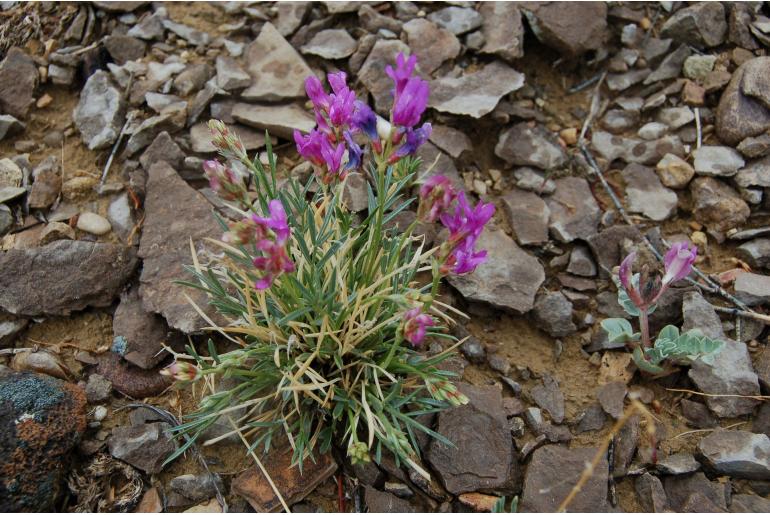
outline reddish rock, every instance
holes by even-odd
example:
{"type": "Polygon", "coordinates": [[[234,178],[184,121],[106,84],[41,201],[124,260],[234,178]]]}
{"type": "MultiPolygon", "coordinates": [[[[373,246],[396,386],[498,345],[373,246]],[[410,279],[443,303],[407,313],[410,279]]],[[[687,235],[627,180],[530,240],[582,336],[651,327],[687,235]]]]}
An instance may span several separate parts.
{"type": "Polygon", "coordinates": [[[108,352],[98,357],[99,362],[97,372],[111,382],[114,389],[134,399],[139,399],[158,395],[171,385],[171,381],[156,370],[145,370],[135,366],[122,359],[116,353],[108,352]]]}

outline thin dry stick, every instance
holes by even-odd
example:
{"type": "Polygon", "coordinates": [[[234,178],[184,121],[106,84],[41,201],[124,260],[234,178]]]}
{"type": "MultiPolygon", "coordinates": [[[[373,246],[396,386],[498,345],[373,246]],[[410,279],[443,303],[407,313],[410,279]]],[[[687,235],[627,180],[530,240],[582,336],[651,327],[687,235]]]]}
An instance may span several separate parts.
{"type": "Polygon", "coordinates": [[[717,311],[722,312],[740,317],[749,318],[764,322],[770,325],[770,315],[766,315],[754,312],[750,312],[739,310],[735,308],[730,308],[718,306],[711,306],[717,311]]]}
{"type": "Polygon", "coordinates": [[[692,430],[681,433],[671,438],[671,441],[687,435],[704,432],[713,432],[719,430],[725,429],[725,430],[740,426],[745,424],[748,422],[743,421],[723,427],[720,427],[705,429],[692,430]]]}
{"type": "Polygon", "coordinates": [[[693,391],[695,390],[686,389],[666,388],[667,391],[675,392],[686,393],[708,397],[714,397],[718,398],[722,397],[729,398],[744,398],[758,400],[763,401],[770,400],[770,396],[762,395],[751,395],[729,394],[715,394],[693,391]]]}
{"type": "Polygon", "coordinates": [[[700,150],[702,143],[702,129],[701,124],[700,113],[699,108],[696,107],[694,110],[696,125],[697,140],[696,141],[696,148],[700,150]]]}
{"type": "Polygon", "coordinates": [[[134,116],[134,110],[128,116],[121,130],[109,156],[100,180],[100,187],[103,186],[112,163],[115,155],[121,143],[126,130],[126,129],[132,121],[134,116]]]}
{"type": "Polygon", "coordinates": [[[600,461],[604,458],[610,444],[614,437],[631,417],[638,412],[647,419],[648,425],[647,429],[648,433],[653,432],[655,427],[655,420],[651,413],[637,400],[632,400],[630,409],[626,410],[623,415],[613,426],[594,456],[591,462],[586,464],[586,467],[579,479],[568,495],[562,502],[556,511],[559,512],[565,512],[568,507],[583,487],[593,474],[600,461]]]}

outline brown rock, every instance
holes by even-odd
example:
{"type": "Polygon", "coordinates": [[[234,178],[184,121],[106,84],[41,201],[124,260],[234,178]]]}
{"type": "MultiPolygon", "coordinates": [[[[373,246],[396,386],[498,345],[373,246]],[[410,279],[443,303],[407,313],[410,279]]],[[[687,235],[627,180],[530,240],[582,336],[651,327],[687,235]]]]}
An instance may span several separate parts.
{"type": "Polygon", "coordinates": [[[524,41],[524,29],[519,8],[514,2],[483,2],[477,7],[484,20],[481,29],[485,42],[480,53],[489,54],[494,54],[508,61],[518,59],[524,55],[523,45],[524,41]]]}
{"type": "Polygon", "coordinates": [[[453,33],[424,18],[415,18],[404,24],[403,29],[407,36],[407,42],[412,51],[418,58],[420,68],[424,73],[429,74],[436,70],[444,61],[456,58],[462,48],[459,41],[453,33]]]}
{"type": "MultiPolygon", "coordinates": [[[[315,489],[318,485],[333,475],[337,468],[337,464],[332,458],[330,453],[315,455],[315,461],[306,458],[303,464],[302,474],[298,466],[291,466],[292,450],[288,443],[281,447],[273,445],[267,457],[262,458],[262,462],[271,478],[285,501],[289,505],[299,502],[315,489]]],[[[272,488],[258,467],[254,466],[237,476],[232,483],[232,491],[246,499],[256,512],[268,512],[279,511],[282,507],[272,488]]]]}
{"type": "Polygon", "coordinates": [[[12,47],[0,65],[0,111],[5,114],[9,114],[19,119],[25,119],[34,101],[33,97],[39,81],[37,67],[31,57],[18,47],[12,47]]]}
{"type": "Polygon", "coordinates": [[[572,56],[578,56],[588,51],[600,48],[607,35],[607,5],[603,2],[586,2],[576,3],[554,2],[534,2],[519,4],[537,38],[545,44],[565,54],[572,56]]]}
{"type": "Polygon", "coordinates": [[[28,316],[53,315],[66,315],[89,306],[109,306],[133,271],[137,262],[135,249],[119,245],[81,241],[60,240],[41,247],[24,250],[10,250],[0,254],[0,308],[13,314],[28,316]]]}
{"type": "Polygon", "coordinates": [[[770,128],[770,110],[757,99],[747,95],[741,91],[744,76],[748,73],[752,74],[766,72],[770,64],[770,57],[758,57],[743,64],[734,72],[728,85],[721,97],[716,113],[716,133],[722,142],[731,145],[736,145],[746,137],[759,135],[770,128]]]}
{"type": "Polygon", "coordinates": [[[694,216],[697,221],[714,230],[725,231],[739,226],[746,221],[750,213],[750,209],[747,203],[730,187],[717,179],[709,177],[701,177],[694,180],[690,185],[694,203],[694,216]]]}
{"type": "Polygon", "coordinates": [[[190,239],[198,252],[204,252],[203,239],[208,238],[219,238],[221,230],[214,218],[211,204],[201,195],[184,182],[173,168],[164,162],[152,164],[149,170],[145,203],[145,219],[138,254],[144,260],[140,280],[141,284],[139,292],[146,310],[164,315],[171,327],[190,334],[207,324],[190,304],[187,296],[209,315],[221,321],[203,292],[174,283],[179,280],[191,280],[189,274],[184,271],[183,266],[192,262],[190,239]]]}
{"type": "Polygon", "coordinates": [[[112,383],[114,389],[133,399],[141,399],[158,395],[171,385],[171,381],[156,370],[145,370],[125,361],[113,352],[107,352],[98,357],[97,373],[103,376],[112,383]]]}

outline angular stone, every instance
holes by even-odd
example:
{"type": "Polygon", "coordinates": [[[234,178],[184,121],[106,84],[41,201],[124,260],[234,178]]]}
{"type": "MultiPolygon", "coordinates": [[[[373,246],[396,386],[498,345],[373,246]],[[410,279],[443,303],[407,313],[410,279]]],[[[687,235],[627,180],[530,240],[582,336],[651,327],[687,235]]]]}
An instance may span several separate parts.
{"type": "Polygon", "coordinates": [[[549,414],[554,423],[559,424],[563,422],[565,413],[564,395],[560,390],[558,383],[553,377],[548,374],[544,374],[542,380],[542,385],[538,385],[532,388],[530,394],[533,400],[538,406],[549,414]]]}
{"type": "Polygon", "coordinates": [[[624,405],[627,389],[625,382],[621,381],[613,381],[601,386],[597,391],[597,399],[606,413],[617,420],[623,415],[624,405]]]}
{"type": "MultiPolygon", "coordinates": [[[[333,475],[338,466],[329,453],[314,455],[315,460],[306,459],[303,464],[302,473],[298,467],[291,465],[292,448],[286,443],[280,446],[273,445],[267,457],[262,458],[262,462],[276,487],[287,504],[291,505],[301,501],[320,484],[333,475]]],[[[259,513],[266,513],[280,510],[282,506],[270,484],[257,466],[253,466],[235,477],[231,484],[232,492],[246,499],[254,510],[259,513]]]]}
{"type": "Polygon", "coordinates": [[[361,26],[369,32],[373,33],[377,33],[382,30],[397,34],[401,33],[402,22],[388,16],[381,14],[370,5],[363,3],[358,11],[358,15],[361,26]]]}
{"type": "Polygon", "coordinates": [[[768,435],[736,430],[719,430],[708,435],[699,442],[698,449],[704,461],[704,465],[720,475],[726,475],[737,478],[761,480],[770,480],[770,439],[768,435]]]}
{"type": "Polygon", "coordinates": [[[683,333],[696,328],[700,330],[707,337],[717,339],[724,338],[724,333],[720,319],[713,307],[704,299],[700,292],[695,291],[693,292],[688,292],[684,294],[682,307],[683,323],[680,329],[683,333]]]}
{"type": "Polygon", "coordinates": [[[208,45],[210,38],[209,34],[189,26],[166,19],[162,21],[164,27],[189,43],[195,46],[203,46],[208,45]]]}
{"type": "Polygon", "coordinates": [[[694,207],[693,212],[696,221],[716,231],[726,231],[739,226],[745,222],[750,214],[749,206],[732,188],[716,179],[709,177],[701,177],[691,182],[690,189],[692,193],[694,207]]]}
{"type": "Polygon", "coordinates": [[[219,55],[216,60],[217,80],[217,86],[226,91],[236,90],[251,85],[251,77],[241,67],[236,60],[231,57],[219,55]]]}
{"type": "Polygon", "coordinates": [[[155,314],[146,312],[142,305],[142,301],[135,287],[121,295],[121,299],[113,318],[113,333],[116,338],[123,338],[126,345],[126,350],[123,356],[128,361],[144,369],[152,369],[169,355],[162,347],[161,343],[170,346],[175,343],[176,339],[169,329],[163,318],[155,314]]]}
{"type": "Polygon", "coordinates": [[[312,115],[300,106],[295,104],[279,105],[258,105],[242,103],[235,103],[231,112],[234,119],[246,125],[263,130],[268,130],[271,135],[291,140],[295,129],[308,133],[315,127],[315,120],[312,115]]]}
{"type": "Polygon", "coordinates": [[[626,183],[627,209],[633,213],[640,213],[654,221],[662,221],[672,216],[676,211],[678,200],[676,193],[663,186],[657,174],[650,168],[633,163],[623,169],[623,177],[626,183]]]}
{"type": "Polygon", "coordinates": [[[583,245],[579,245],[574,247],[570,254],[570,258],[567,269],[569,273],[585,277],[594,277],[597,273],[597,266],[589,249],[583,245]]]}
{"type": "Polygon", "coordinates": [[[657,513],[669,511],[667,496],[660,479],[648,473],[644,473],[635,480],[635,490],[637,494],[637,499],[645,512],[652,512],[657,513]]]}
{"type": "Polygon", "coordinates": [[[482,16],[475,10],[470,8],[450,6],[440,9],[429,14],[428,19],[456,35],[464,34],[480,27],[483,21],[482,16]]]}
{"type": "Polygon", "coordinates": [[[549,179],[541,172],[529,167],[519,167],[512,172],[516,181],[516,186],[524,190],[531,191],[541,194],[550,194],[554,192],[556,188],[555,182],[551,179],[549,179]]]}
{"type": "Polygon", "coordinates": [[[701,465],[690,453],[682,452],[667,456],[659,460],[656,465],[657,470],[661,473],[671,475],[686,474],[698,471],[701,467],[701,465]]]}
{"type": "MultiPolygon", "coordinates": [[[[215,153],[217,150],[212,141],[212,135],[206,123],[199,123],[190,127],[190,135],[192,150],[198,153],[215,153]]],[[[228,129],[238,136],[243,144],[244,148],[248,151],[256,150],[265,146],[265,140],[264,131],[259,131],[240,125],[228,125],[228,129]]]]}
{"type": "Polygon", "coordinates": [[[150,117],[144,120],[132,133],[126,144],[125,152],[127,156],[132,156],[151,144],[161,132],[167,132],[172,133],[184,127],[186,114],[184,108],[177,111],[150,117]]]}
{"type": "Polygon", "coordinates": [[[731,496],[730,512],[735,513],[766,513],[770,512],[770,500],[767,499],[758,495],[740,494],[735,494],[731,496]]]}
{"type": "Polygon", "coordinates": [[[520,11],[518,5],[510,2],[483,2],[477,7],[483,19],[481,31],[484,37],[484,44],[480,51],[484,54],[493,54],[507,61],[511,61],[520,58],[524,55],[523,45],[524,41],[524,28],[520,11]]]}
{"type": "Polygon", "coordinates": [[[735,295],[742,301],[750,306],[761,305],[767,303],[770,298],[770,276],[745,272],[738,275],[734,283],[735,295]]]}
{"type": "Polygon", "coordinates": [[[709,481],[703,472],[698,472],[686,475],[668,476],[664,477],[663,482],[671,510],[675,512],[685,512],[689,503],[692,512],[702,512],[705,507],[707,512],[726,511],[727,492],[730,488],[729,483],[725,484],[709,481]]]}
{"type": "Polygon", "coordinates": [[[578,329],[572,321],[572,303],[559,291],[548,293],[539,298],[534,307],[533,315],[538,326],[550,335],[554,337],[562,337],[571,334],[578,329]]]}
{"type": "Polygon", "coordinates": [[[245,54],[245,62],[249,64],[247,70],[253,79],[252,84],[242,92],[241,97],[246,100],[275,101],[301,97],[305,97],[304,84],[305,79],[313,73],[299,54],[284,38],[271,23],[266,22],[256,40],[247,47],[245,54]]]}
{"type": "Polygon", "coordinates": [[[644,69],[633,70],[619,74],[609,74],[607,77],[607,86],[611,91],[618,92],[626,89],[645,80],[651,73],[649,69],[644,68],[644,69]]]}
{"type": "Polygon", "coordinates": [[[116,427],[112,431],[112,436],[106,441],[111,455],[149,474],[158,474],[163,468],[163,463],[170,454],[176,450],[177,445],[170,432],[171,426],[163,422],[154,422],[154,423],[131,426],[116,427]]]}
{"type": "Polygon", "coordinates": [[[72,115],[75,124],[80,132],[85,144],[92,150],[107,148],[116,141],[125,120],[125,104],[122,94],[114,85],[108,73],[100,70],[90,76],[81,92],[79,102],[72,115]]]}
{"type": "Polygon", "coordinates": [[[114,34],[104,38],[104,43],[105,47],[117,64],[122,65],[129,61],[139,60],[145,55],[146,47],[144,42],[131,36],[114,34]]]}
{"type": "Polygon", "coordinates": [[[597,232],[601,214],[601,210],[595,200],[587,181],[583,178],[577,177],[566,177],[556,180],[556,192],[545,200],[551,212],[549,227],[552,235],[558,240],[564,242],[570,242],[576,239],[587,239],[597,232]]]}
{"type": "Polygon", "coordinates": [[[704,2],[698,2],[690,6],[676,11],[664,24],[661,30],[661,37],[670,37],[678,41],[700,48],[717,46],[723,42],[727,33],[727,24],[724,8],[720,3],[704,2]]]}
{"type": "Polygon", "coordinates": [[[25,125],[14,117],[10,115],[2,114],[4,115],[0,115],[0,140],[2,140],[7,136],[11,136],[17,134],[25,129],[25,125]]]}
{"type": "Polygon", "coordinates": [[[478,490],[499,488],[507,483],[513,459],[513,449],[507,421],[504,415],[500,390],[494,387],[476,387],[460,383],[459,390],[471,399],[468,404],[442,411],[438,415],[437,431],[455,445],[450,447],[436,439],[431,440],[426,457],[437,473],[447,491],[455,495],[478,490]]]}
{"type": "MultiPolygon", "coordinates": [[[[567,497],[585,469],[586,464],[592,461],[598,449],[592,448],[578,448],[570,449],[561,445],[547,445],[534,451],[530,464],[525,472],[523,491],[519,508],[523,512],[555,512],[563,500],[567,497]]],[[[608,512],[611,507],[607,501],[608,483],[608,464],[606,458],[601,458],[594,472],[571,503],[569,509],[574,512],[608,512]]]]}
{"type": "Polygon", "coordinates": [[[609,162],[619,159],[627,163],[635,163],[647,165],[655,165],[667,154],[673,154],[680,157],[685,155],[684,149],[680,140],[677,136],[668,136],[652,141],[645,141],[633,138],[627,138],[613,135],[607,132],[599,131],[594,131],[592,137],[592,144],[597,152],[609,162]]]}
{"type": "Polygon", "coordinates": [[[33,173],[34,181],[28,199],[29,207],[35,209],[45,209],[53,205],[60,193],[62,184],[57,161],[55,157],[51,156],[35,169],[33,173]]]}
{"type": "Polygon", "coordinates": [[[548,241],[548,223],[550,212],[544,200],[535,193],[513,188],[502,198],[505,208],[518,243],[522,245],[541,244],[548,241]]]}
{"type": "Polygon", "coordinates": [[[691,55],[691,51],[689,47],[683,44],[666,56],[658,67],[644,79],[644,84],[652,84],[656,82],[673,79],[680,76],[684,61],[691,55]]]}
{"type": "Polygon", "coordinates": [[[184,161],[185,155],[177,144],[171,137],[167,131],[163,131],[158,134],[150,145],[142,154],[139,159],[140,164],[145,171],[149,171],[150,167],[155,163],[160,162],[165,162],[174,168],[182,167],[184,161]]]}
{"type": "Polygon", "coordinates": [[[695,171],[691,165],[681,158],[673,154],[667,154],[656,164],[656,170],[663,185],[670,188],[679,189],[686,187],[693,178],[695,171]]]}
{"type": "Polygon", "coordinates": [[[14,47],[9,49],[4,59],[0,64],[0,110],[4,114],[8,114],[19,119],[25,119],[34,101],[34,96],[39,80],[37,67],[33,59],[20,48],[14,47]]]}
{"type": "Polygon", "coordinates": [[[552,2],[545,3],[524,3],[520,6],[537,38],[543,43],[568,56],[578,56],[590,50],[596,50],[602,46],[607,36],[607,5],[602,2],[586,2],[579,4],[552,2]]]}
{"type": "Polygon", "coordinates": [[[113,388],[122,394],[134,399],[141,399],[158,395],[168,388],[171,384],[171,380],[154,370],[147,370],[139,368],[124,360],[114,352],[105,352],[97,357],[97,373],[103,376],[112,383],[113,388]]]}
{"type": "Polygon", "coordinates": [[[688,106],[684,106],[680,107],[676,107],[660,109],[657,116],[658,120],[668,126],[672,131],[680,128],[692,122],[695,118],[694,112],[688,106]]]}
{"type": "Polygon", "coordinates": [[[456,158],[460,157],[464,152],[472,150],[472,143],[469,137],[463,132],[446,125],[433,125],[429,140],[443,151],[448,153],[451,157],[456,158]]]}
{"type": "Polygon", "coordinates": [[[557,169],[563,166],[567,160],[567,155],[555,135],[539,125],[532,126],[524,121],[512,126],[501,133],[495,149],[495,154],[504,160],[515,165],[532,166],[547,170],[557,169]]]}
{"type": "MultiPolygon", "coordinates": [[[[708,364],[699,359],[693,363],[688,375],[702,393],[722,395],[755,396],[760,394],[758,378],[752,367],[751,360],[745,343],[724,338],[725,343],[720,351],[713,357],[713,364],[708,364]]],[[[760,401],[745,397],[732,397],[706,396],[705,401],[711,411],[720,418],[736,417],[749,414],[760,401]]]]}
{"type": "Polygon", "coordinates": [[[700,175],[729,177],[735,175],[740,168],[743,168],[745,162],[739,153],[730,147],[720,146],[704,146],[693,151],[694,162],[693,165],[696,172],[700,175]]]}
{"type": "Polygon", "coordinates": [[[741,87],[744,76],[753,74],[766,72],[770,63],[770,57],[757,57],[743,64],[734,72],[726,89],[722,94],[716,112],[716,134],[723,143],[730,145],[736,145],[747,137],[758,136],[770,128],[770,110],[758,100],[743,93],[741,87]]]}
{"type": "Polygon", "coordinates": [[[521,314],[528,312],[533,307],[535,294],[545,279],[544,269],[537,259],[518,247],[515,242],[502,231],[487,228],[478,240],[478,248],[488,249],[487,262],[480,266],[471,274],[450,277],[449,281],[452,286],[458,289],[465,298],[474,301],[486,302],[499,308],[508,309],[521,314]]]}
{"type": "Polygon", "coordinates": [[[770,188],[770,156],[768,156],[751,162],[746,166],[738,171],[734,178],[737,185],[743,188],[755,187],[770,188]]]}
{"type": "Polygon", "coordinates": [[[282,36],[287,37],[294,33],[301,25],[311,7],[312,3],[308,2],[299,1],[297,2],[288,2],[276,4],[277,16],[275,20],[275,26],[277,30],[282,36]]]}
{"type": "Polygon", "coordinates": [[[579,421],[575,432],[580,433],[591,431],[598,431],[602,429],[606,422],[607,418],[603,409],[598,403],[591,404],[591,405],[579,415],[579,421]]]}
{"type": "Polygon", "coordinates": [[[690,425],[697,428],[702,429],[712,428],[717,426],[718,422],[711,413],[707,407],[703,404],[683,399],[681,402],[682,414],[690,425]]]}
{"type": "Polygon", "coordinates": [[[467,115],[475,118],[479,118],[493,111],[502,97],[521,88],[524,84],[524,75],[505,64],[501,62],[495,61],[474,72],[466,74],[460,77],[443,77],[430,82],[430,97],[427,105],[441,112],[459,115],[467,115]]]}
{"type": "Polygon", "coordinates": [[[109,305],[133,272],[137,262],[135,249],[112,244],[62,240],[51,243],[42,247],[25,250],[9,250],[0,254],[0,308],[10,313],[25,316],[56,315],[65,316],[89,306],[102,307],[109,305]]]}
{"type": "Polygon", "coordinates": [[[367,485],[364,492],[364,498],[370,513],[411,513],[417,511],[411,503],[392,494],[387,492],[383,492],[367,485]]]}
{"type": "Polygon", "coordinates": [[[417,56],[420,70],[426,74],[430,74],[440,67],[442,63],[458,56],[461,50],[460,42],[453,33],[424,18],[415,18],[404,24],[403,29],[407,36],[407,42],[413,54],[417,56]]]}
{"type": "Polygon", "coordinates": [[[212,77],[214,72],[211,66],[207,63],[200,63],[187,66],[173,81],[173,87],[176,92],[183,96],[187,96],[194,91],[199,90],[204,87],[205,83],[212,77]]]}
{"type": "Polygon", "coordinates": [[[736,249],[739,257],[748,263],[752,268],[761,268],[770,269],[770,238],[757,238],[741,245],[736,249]]]}
{"type": "Polygon", "coordinates": [[[637,126],[640,120],[640,114],[638,111],[634,111],[615,109],[610,109],[605,114],[601,121],[602,127],[614,134],[621,134],[637,126]]]}
{"type": "Polygon", "coordinates": [[[204,293],[175,283],[179,280],[192,279],[183,269],[184,265],[192,262],[190,243],[191,239],[197,252],[206,252],[202,242],[206,238],[218,238],[221,234],[221,229],[215,220],[210,203],[182,180],[174,169],[165,162],[153,164],[149,169],[145,204],[145,219],[138,254],[144,260],[140,280],[141,284],[139,292],[146,310],[162,314],[171,327],[189,334],[208,324],[202,319],[188,301],[186,295],[204,312],[219,319],[204,293]]]}
{"type": "Polygon", "coordinates": [[[316,55],[325,59],[342,59],[350,56],[356,51],[357,43],[345,29],[327,29],[319,32],[307,43],[301,47],[302,53],[316,55]]]}
{"type": "MultiPolygon", "coordinates": [[[[387,113],[391,106],[392,100],[391,85],[384,79],[386,65],[395,66],[396,55],[403,52],[407,56],[410,52],[409,46],[399,40],[392,40],[378,39],[358,72],[358,77],[360,81],[372,95],[376,111],[380,113],[387,113]]],[[[431,88],[431,98],[434,92],[431,88]]]]}

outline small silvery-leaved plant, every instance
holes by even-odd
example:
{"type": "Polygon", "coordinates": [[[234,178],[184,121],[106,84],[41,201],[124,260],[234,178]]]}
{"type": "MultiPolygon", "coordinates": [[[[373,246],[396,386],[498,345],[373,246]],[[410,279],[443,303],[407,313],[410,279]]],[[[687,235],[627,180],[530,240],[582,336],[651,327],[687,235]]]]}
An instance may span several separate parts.
{"type": "Polygon", "coordinates": [[[420,122],[428,101],[428,83],[413,74],[417,58],[398,55],[395,67],[386,67],[394,98],[388,119],[379,116],[348,87],[344,71],[328,74],[329,93],[315,76],[308,77],[304,85],[314,108],[317,127],[307,134],[295,131],[294,138],[299,155],[311,164],[314,173],[304,185],[290,177],[279,182],[268,136],[267,166],[248,156],[241,141],[220,121],[209,122],[214,144],[224,159],[241,163],[250,173],[249,181],[225,162],[210,160],[203,165],[211,187],[241,218],[235,222],[223,221],[223,239],[211,241],[222,254],[205,264],[195,256],[194,280],[184,284],[203,290],[227,323],[212,328],[236,347],[221,354],[211,339],[204,355],[190,345],[164,372],[181,383],[202,385],[203,395],[197,408],[176,430],[189,436],[173,460],[215,423],[228,423],[233,429],[203,443],[210,444],[233,435],[243,436],[251,448],[267,451],[276,437],[285,435],[293,450],[293,462],[301,467],[304,460],[339,446],[354,463],[380,458],[385,450],[427,477],[419,462],[418,432],[423,432],[451,446],[446,439],[423,424],[421,416],[469,401],[452,382],[454,374],[438,366],[458,344],[446,331],[453,308],[437,299],[441,279],[449,274],[468,274],[486,260],[486,251],[476,249],[476,242],[495,211],[493,204],[479,202],[474,208],[444,175],[419,176],[415,152],[429,137],[432,125],[420,122]],[[346,180],[355,171],[367,180],[368,207],[362,217],[350,212],[345,203],[346,180]],[[432,249],[414,232],[419,223],[441,222],[449,232],[446,240],[432,249]],[[449,340],[446,350],[430,357],[421,351],[428,337],[449,340]]]}
{"type": "Polygon", "coordinates": [[[649,316],[656,309],[658,300],[672,284],[688,276],[697,255],[697,249],[684,242],[674,244],[665,255],[664,260],[665,272],[662,278],[651,275],[646,265],[638,274],[631,271],[637,254],[633,252],[624,259],[614,280],[618,288],[618,302],[628,314],[638,318],[639,332],[635,332],[631,323],[623,318],[611,318],[603,320],[601,324],[607,335],[610,343],[624,343],[633,350],[633,359],[640,370],[653,374],[663,374],[666,370],[666,362],[673,364],[688,364],[697,359],[710,362],[723,345],[723,341],[709,338],[696,328],[683,333],[674,325],[665,325],[653,342],[649,332],[649,316]]]}

